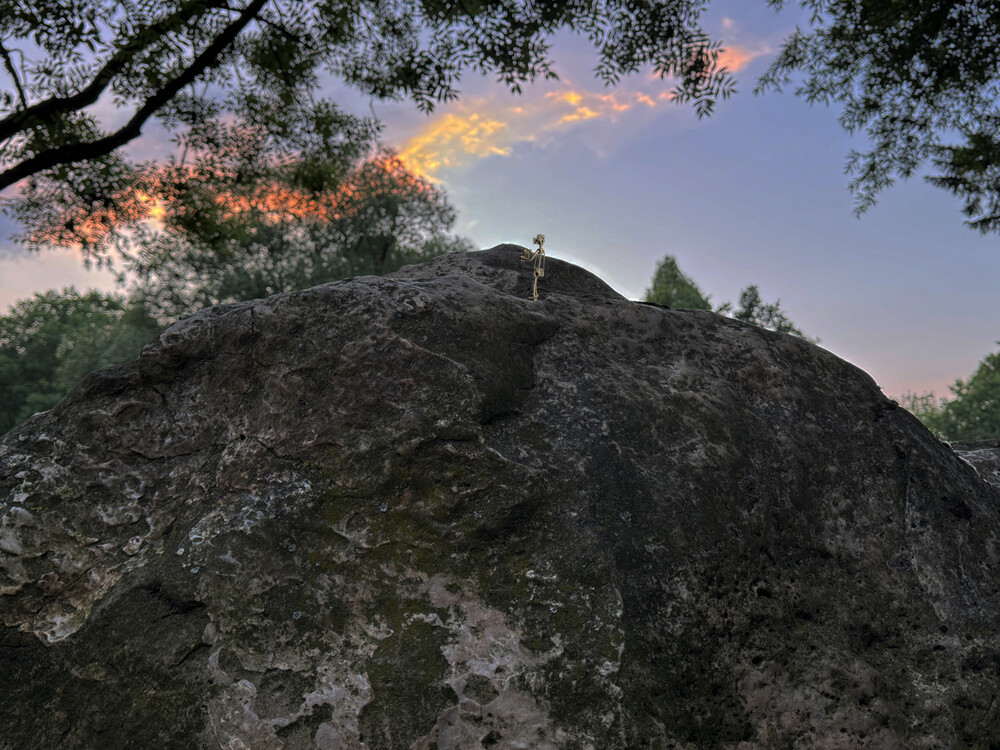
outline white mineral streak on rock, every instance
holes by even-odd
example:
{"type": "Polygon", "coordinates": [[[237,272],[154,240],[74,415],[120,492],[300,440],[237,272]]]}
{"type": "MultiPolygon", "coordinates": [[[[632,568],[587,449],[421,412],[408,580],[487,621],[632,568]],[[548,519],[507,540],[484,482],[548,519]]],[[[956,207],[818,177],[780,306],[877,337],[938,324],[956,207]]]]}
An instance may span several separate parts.
{"type": "Polygon", "coordinates": [[[66,638],[75,633],[86,619],[86,615],[77,611],[50,605],[44,610],[46,614],[36,626],[33,632],[50,645],[66,638]]]}
{"type": "MultiPolygon", "coordinates": [[[[130,503],[117,506],[105,506],[97,508],[97,515],[103,523],[109,526],[114,526],[130,524],[137,522],[142,516],[140,507],[134,503],[130,503]]],[[[136,500],[142,497],[137,492],[131,491],[125,495],[127,496],[131,495],[130,500],[136,500]]]]}
{"type": "Polygon", "coordinates": [[[952,445],[953,450],[967,463],[971,465],[984,480],[1000,488],[1000,441],[984,441],[977,443],[957,443],[952,445]]]}
{"type": "MultiPolygon", "coordinates": [[[[622,626],[621,620],[624,610],[624,606],[620,590],[615,586],[614,591],[617,602],[614,614],[617,621],[614,625],[619,641],[616,647],[618,654],[617,660],[613,661],[605,661],[598,669],[599,674],[605,678],[619,671],[621,667],[621,661],[625,648],[625,632],[622,626]]],[[[617,694],[620,693],[620,686],[608,680],[608,684],[613,692],[617,694]]]]}
{"type": "Polygon", "coordinates": [[[283,746],[275,733],[275,729],[271,722],[261,720],[252,707],[252,701],[257,692],[256,686],[247,679],[233,680],[230,675],[231,681],[212,695],[207,706],[209,722],[213,734],[220,747],[229,748],[245,748],[269,750],[277,750],[283,746]]]}
{"type": "Polygon", "coordinates": [[[448,578],[438,574],[427,581],[426,591],[431,604],[437,608],[457,608],[461,615],[449,622],[450,640],[442,652],[451,667],[451,676],[445,681],[459,698],[459,705],[450,708],[440,716],[433,730],[414,744],[412,750],[460,750],[479,746],[480,741],[492,731],[503,737],[503,747],[555,750],[556,726],[544,708],[529,694],[516,688],[517,678],[556,654],[536,655],[521,645],[519,634],[510,628],[503,613],[475,599],[448,591],[448,578]],[[470,678],[475,676],[487,679],[496,694],[483,704],[466,694],[470,678]]]}
{"type": "Polygon", "coordinates": [[[94,606],[121,578],[124,572],[120,567],[113,569],[105,569],[91,568],[62,592],[59,599],[52,602],[41,610],[31,623],[30,630],[47,644],[51,645],[67,638],[79,630],[87,620],[94,606]]]}
{"type": "MultiPolygon", "coordinates": [[[[314,676],[316,688],[302,695],[300,700],[291,702],[298,707],[281,715],[262,718],[253,707],[260,688],[248,679],[236,680],[219,665],[219,651],[215,651],[208,657],[208,669],[214,683],[221,688],[208,704],[209,722],[216,740],[224,747],[246,746],[252,749],[284,747],[276,732],[308,718],[327,705],[332,716],[319,725],[313,739],[317,747],[339,750],[364,750],[367,746],[361,742],[358,718],[363,709],[372,699],[373,693],[365,675],[350,671],[345,664],[328,656],[319,657],[318,663],[300,665],[301,669],[289,670],[308,678],[314,676]]],[[[213,625],[210,632],[213,639],[217,636],[213,625]]],[[[267,673],[278,671],[271,667],[267,673]]]]}
{"type": "Polygon", "coordinates": [[[194,547],[200,546],[213,538],[224,530],[227,524],[227,519],[221,510],[213,510],[198,521],[189,531],[188,537],[194,547]]]}
{"type": "Polygon", "coordinates": [[[20,558],[14,558],[0,557],[0,570],[4,572],[3,582],[0,586],[0,596],[5,596],[17,594],[30,579],[20,558]]]}
{"type": "MultiPolygon", "coordinates": [[[[208,657],[207,663],[209,675],[213,683],[219,685],[231,685],[234,681],[231,676],[222,669],[219,664],[219,650],[215,650],[208,657]]],[[[214,626],[210,623],[206,628],[206,641],[211,642],[214,638],[214,626]],[[211,635],[208,634],[211,629],[211,635]]]]}
{"type": "MultiPolygon", "coordinates": [[[[358,718],[363,708],[372,700],[373,692],[364,674],[352,674],[348,676],[344,687],[333,683],[334,673],[330,670],[320,675],[320,689],[305,696],[304,709],[311,710],[316,706],[324,704],[332,706],[333,714],[330,720],[321,724],[316,733],[315,741],[318,747],[324,747],[336,750],[366,747],[360,740],[358,718]]],[[[306,715],[304,710],[300,715],[306,715]]]]}
{"type": "MultiPolygon", "coordinates": [[[[77,530],[80,520],[70,520],[64,511],[35,514],[21,505],[10,505],[0,521],[0,549],[15,557],[3,557],[0,567],[5,574],[0,590],[0,594],[13,596],[33,581],[45,595],[47,600],[26,618],[15,623],[20,630],[33,633],[47,645],[64,640],[82,627],[96,603],[118,582],[123,574],[112,558],[119,545],[111,542],[100,544],[99,538],[82,534],[77,530]]],[[[43,479],[33,486],[21,471],[21,487],[31,486],[30,492],[38,492],[40,484],[59,497],[59,507],[69,505],[74,492],[65,485],[54,485],[66,472],[49,466],[42,466],[43,479]]],[[[119,508],[109,505],[88,509],[91,518],[112,526],[133,522],[141,518],[137,510],[128,503],[119,508]]],[[[4,622],[14,625],[15,621],[5,615],[4,622]]],[[[139,550],[135,545],[132,556],[139,550]]]]}
{"type": "Polygon", "coordinates": [[[130,556],[137,554],[143,543],[145,537],[136,536],[129,539],[122,549],[123,553],[130,556]]]}
{"type": "Polygon", "coordinates": [[[21,542],[14,529],[5,526],[0,528],[0,550],[15,555],[21,555],[23,551],[21,542]]]}

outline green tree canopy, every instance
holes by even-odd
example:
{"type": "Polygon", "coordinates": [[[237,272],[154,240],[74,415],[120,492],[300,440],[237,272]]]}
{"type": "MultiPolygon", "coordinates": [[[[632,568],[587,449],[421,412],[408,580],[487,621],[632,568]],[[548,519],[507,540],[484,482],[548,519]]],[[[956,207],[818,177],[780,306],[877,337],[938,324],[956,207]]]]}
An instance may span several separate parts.
{"type": "MultiPolygon", "coordinates": [[[[811,29],[798,29],[788,38],[766,74],[760,79],[757,90],[779,89],[797,79],[796,94],[811,102],[842,104],[841,124],[851,133],[865,132],[869,150],[850,152],[847,162],[859,214],[874,204],[878,193],[899,178],[909,178],[928,160],[940,172],[927,179],[964,199],[969,225],[984,232],[1000,230],[1000,5],[992,0],[929,0],[909,3],[898,0],[801,0],[801,5],[812,12],[811,29]]],[[[786,0],[768,0],[773,7],[782,8],[786,0]]]]}
{"type": "MultiPolygon", "coordinates": [[[[122,280],[130,285],[130,298],[93,292],[81,295],[74,289],[47,292],[17,303],[7,316],[0,317],[0,433],[39,411],[53,407],[87,372],[131,359],[158,330],[159,325],[208,305],[267,296],[358,274],[382,274],[410,262],[445,252],[469,250],[469,242],[448,233],[455,216],[442,191],[410,173],[392,153],[383,151],[368,159],[349,152],[304,164],[302,159],[264,159],[258,143],[245,137],[173,169],[186,177],[150,223],[142,212],[107,223],[83,223],[72,231],[87,231],[94,246],[118,246],[122,280]],[[313,193],[302,186],[310,181],[324,190],[313,193]]],[[[160,177],[165,195],[176,175],[165,169],[160,177]]],[[[44,231],[65,231],[58,221],[48,228],[44,231]]]]}
{"type": "Polygon", "coordinates": [[[933,432],[941,439],[951,441],[1000,439],[1000,352],[988,354],[981,362],[975,372],[967,381],[959,379],[950,388],[952,398],[936,400],[932,394],[905,394],[900,400],[903,406],[912,412],[933,432]]]}
{"type": "Polygon", "coordinates": [[[0,316],[0,434],[5,432],[34,413],[51,408],[88,372],[134,357],[160,328],[140,307],[129,307],[121,296],[90,292],[81,294],[71,287],[60,292],[53,290],[17,302],[6,315],[0,316]]]}
{"type": "Polygon", "coordinates": [[[161,226],[139,223],[121,246],[123,283],[130,281],[148,308],[163,322],[206,306],[261,297],[358,275],[388,273],[404,265],[445,253],[473,249],[469,240],[449,234],[456,216],[443,191],[409,172],[394,154],[384,150],[373,157],[331,170],[339,181],[333,186],[331,176],[324,178],[327,189],[319,194],[302,189],[297,175],[302,166],[297,160],[282,165],[281,171],[248,179],[192,179],[163,212],[161,226]]]}
{"type": "MultiPolygon", "coordinates": [[[[467,69],[493,75],[517,92],[524,82],[555,74],[548,47],[555,32],[570,29],[589,37],[599,55],[597,77],[610,84],[648,64],[656,74],[678,80],[674,98],[693,103],[700,115],[733,91],[732,78],[717,65],[719,48],[699,22],[708,0],[550,0],[528,3],[521,0],[347,0],[337,3],[313,0],[0,0],[0,148],[0,190],[19,183],[23,199],[67,209],[74,221],[95,211],[100,222],[136,209],[128,204],[154,165],[133,163],[122,150],[154,120],[181,143],[216,118],[245,120],[292,150],[304,132],[340,117],[335,103],[316,97],[324,76],[332,75],[374,98],[409,97],[426,110],[457,96],[460,76],[467,69]]],[[[938,171],[927,179],[963,198],[970,225],[982,231],[1000,231],[1000,11],[995,1],[963,0],[906,3],[898,0],[800,0],[813,15],[809,26],[790,35],[757,89],[779,89],[797,79],[797,93],[812,102],[840,103],[845,128],[868,135],[868,149],[851,152],[848,162],[859,213],[872,205],[880,191],[929,162],[938,171]]],[[[767,0],[780,10],[787,0],[767,0]]]]}
{"type": "Polygon", "coordinates": [[[358,274],[382,274],[419,259],[472,247],[467,241],[449,234],[456,216],[443,191],[408,171],[394,154],[378,145],[378,127],[370,120],[316,107],[301,111],[301,118],[277,140],[269,128],[248,120],[211,117],[180,136],[181,152],[156,165],[150,164],[138,182],[124,184],[98,207],[50,182],[57,195],[39,189],[9,201],[8,210],[27,230],[19,237],[35,250],[50,245],[81,247],[97,260],[117,265],[122,283],[140,284],[143,299],[163,322],[205,306],[288,291],[358,274]]]}

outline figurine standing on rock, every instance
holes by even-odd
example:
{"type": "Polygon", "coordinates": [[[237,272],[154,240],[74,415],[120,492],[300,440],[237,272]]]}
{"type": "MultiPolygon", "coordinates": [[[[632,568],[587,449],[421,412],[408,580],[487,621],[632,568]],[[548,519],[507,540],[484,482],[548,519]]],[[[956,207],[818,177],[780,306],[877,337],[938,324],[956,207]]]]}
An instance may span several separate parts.
{"type": "Polygon", "coordinates": [[[533,271],[532,300],[537,302],[538,296],[537,285],[538,279],[544,276],[544,261],[545,255],[543,245],[546,237],[542,234],[538,234],[531,241],[539,247],[534,251],[527,249],[522,250],[521,261],[534,262],[533,271]]]}

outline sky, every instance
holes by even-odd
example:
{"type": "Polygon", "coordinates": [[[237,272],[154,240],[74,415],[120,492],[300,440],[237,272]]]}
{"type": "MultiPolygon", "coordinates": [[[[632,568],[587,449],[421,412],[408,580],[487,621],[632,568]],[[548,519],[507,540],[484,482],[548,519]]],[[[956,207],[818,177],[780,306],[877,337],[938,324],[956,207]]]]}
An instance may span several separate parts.
{"type": "MultiPolygon", "coordinates": [[[[844,167],[848,151],[866,144],[841,130],[836,107],[811,106],[787,92],[754,96],[751,89],[788,32],[809,20],[790,5],[781,13],[745,0],[713,0],[704,19],[706,29],[726,44],[725,61],[736,74],[739,91],[700,121],[690,108],[668,101],[671,84],[641,73],[607,89],[592,74],[596,58],[585,39],[561,33],[551,49],[560,80],[527,85],[518,97],[490,79],[471,76],[463,80],[460,99],[426,115],[407,102],[371,102],[332,83],[331,92],[344,107],[359,114],[375,113],[384,124],[383,142],[397,150],[411,168],[442,186],[459,214],[456,230],[484,249],[505,241],[528,246],[536,233],[546,234],[546,254],[587,267],[627,297],[642,300],[660,258],[669,253],[715,304],[737,300],[742,287],[757,283],[766,302],[780,299],[783,310],[808,336],[871,374],[888,395],[933,391],[942,397],[957,378],[967,378],[1000,341],[1000,237],[980,235],[964,226],[958,199],[917,179],[892,186],[866,215],[856,219],[844,167]]],[[[30,256],[7,240],[12,224],[0,218],[0,309],[36,291],[67,286],[113,289],[109,273],[85,270],[73,251],[48,251],[30,256]]],[[[163,147],[147,138],[147,152],[163,147]]]]}

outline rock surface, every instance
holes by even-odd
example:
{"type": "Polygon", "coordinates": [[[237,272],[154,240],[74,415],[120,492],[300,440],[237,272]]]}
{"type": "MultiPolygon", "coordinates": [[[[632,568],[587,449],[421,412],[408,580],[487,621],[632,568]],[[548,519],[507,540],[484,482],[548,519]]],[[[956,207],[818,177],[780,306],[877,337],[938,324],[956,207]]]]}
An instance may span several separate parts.
{"type": "Polygon", "coordinates": [[[1000,487],[1000,440],[990,441],[971,441],[950,443],[952,449],[960,456],[974,467],[983,479],[996,486],[1000,487]]]}
{"type": "Polygon", "coordinates": [[[131,364],[92,374],[53,411],[36,416],[0,440],[0,747],[5,748],[676,748],[987,748],[1000,743],[1000,516],[1000,491],[882,394],[868,375],[812,344],[715,315],[629,302],[582,269],[549,258],[538,302],[529,302],[530,269],[509,245],[412,266],[386,278],[365,277],[201,312],[170,327],[131,364]]]}

